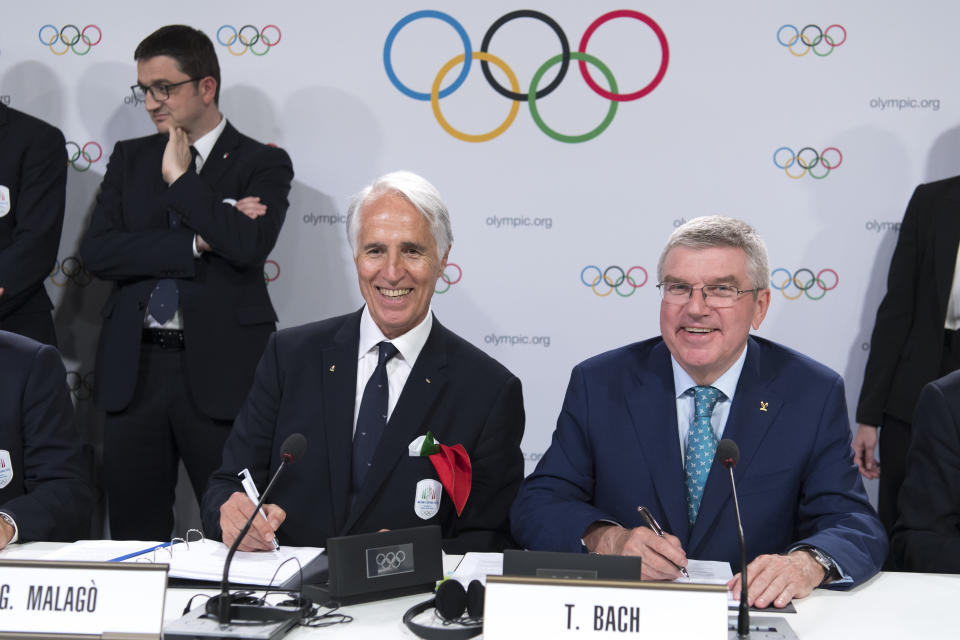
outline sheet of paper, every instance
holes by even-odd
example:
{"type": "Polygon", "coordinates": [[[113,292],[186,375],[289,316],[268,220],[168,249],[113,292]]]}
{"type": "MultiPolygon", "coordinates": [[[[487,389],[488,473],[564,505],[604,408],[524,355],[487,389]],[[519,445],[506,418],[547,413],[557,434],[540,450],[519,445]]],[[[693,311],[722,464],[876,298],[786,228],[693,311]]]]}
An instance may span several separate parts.
{"type": "Polygon", "coordinates": [[[503,559],[503,553],[493,553],[467,552],[451,576],[460,582],[466,587],[474,579],[478,580],[485,585],[487,575],[502,575],[503,559]]]}
{"type": "Polygon", "coordinates": [[[726,584],[733,576],[729,563],[720,561],[710,561],[689,559],[687,567],[690,578],[678,578],[675,582],[710,584],[726,584]]]}

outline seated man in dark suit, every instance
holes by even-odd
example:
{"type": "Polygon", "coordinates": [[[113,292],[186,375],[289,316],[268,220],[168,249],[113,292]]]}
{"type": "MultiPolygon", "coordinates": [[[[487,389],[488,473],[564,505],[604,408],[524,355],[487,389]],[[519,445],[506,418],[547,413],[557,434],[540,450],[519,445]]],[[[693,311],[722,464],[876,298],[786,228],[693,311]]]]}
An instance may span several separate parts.
{"type": "MultiPolygon", "coordinates": [[[[825,367],[776,343],[748,335],[762,323],[770,303],[769,270],[765,246],[752,228],[737,219],[714,216],[694,219],[674,231],[658,263],[661,336],[601,354],[574,368],[552,442],[537,467],[522,486],[511,512],[514,538],[529,549],[641,555],[646,579],[675,579],[690,558],[740,563],[736,524],[727,470],[713,463],[718,439],[729,438],[738,444],[741,456],[735,470],[747,544],[749,604],[782,607],[821,584],[847,586],[863,582],[877,571],[887,551],[887,537],[865,493],[849,448],[851,438],[841,377],[825,367]],[[669,534],[661,538],[644,525],[637,507],[645,505],[669,534]]],[[[739,573],[729,586],[739,592],[739,573]]]]}
{"type": "Polygon", "coordinates": [[[78,434],[75,427],[73,407],[65,382],[66,373],[57,349],[19,335],[0,330],[0,471],[0,549],[13,542],[56,540],[72,541],[89,535],[92,496],[78,434]]]}
{"type": "Polygon", "coordinates": [[[431,298],[445,266],[452,239],[448,212],[433,185],[408,171],[385,175],[357,195],[347,214],[347,229],[365,307],[351,314],[281,331],[271,336],[251,390],[226,443],[221,468],[211,479],[202,504],[205,532],[231,543],[252,511],[253,503],[241,490],[237,473],[247,467],[261,491],[280,462],[281,443],[292,433],[303,433],[309,443],[303,460],[285,470],[271,493],[266,519],[257,517],[240,550],[270,549],[275,534],[280,544],[325,546],[328,537],[439,523],[447,552],[502,549],[510,543],[507,514],[524,472],[520,445],[524,424],[521,384],[506,368],[441,325],[431,311],[431,298]],[[432,464],[411,445],[428,431],[444,446],[462,445],[472,464],[472,489],[459,515],[432,464]]]}
{"type": "Polygon", "coordinates": [[[899,569],[910,571],[960,573],[960,370],[925,385],[922,391],[912,421],[912,440],[906,460],[906,475],[899,494],[899,516],[892,538],[893,557],[899,569]]]}

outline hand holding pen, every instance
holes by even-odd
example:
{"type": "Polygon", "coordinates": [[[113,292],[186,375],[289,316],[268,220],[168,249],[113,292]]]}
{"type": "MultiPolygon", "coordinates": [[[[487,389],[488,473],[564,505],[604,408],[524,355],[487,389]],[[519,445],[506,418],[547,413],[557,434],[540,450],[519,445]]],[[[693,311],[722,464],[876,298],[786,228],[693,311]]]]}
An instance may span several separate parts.
{"type": "MultiPolygon", "coordinates": [[[[646,507],[641,505],[637,507],[637,509],[649,528],[661,539],[665,539],[665,533],[662,528],[646,507]]],[[[686,567],[678,565],[678,564],[672,561],[670,562],[679,570],[683,577],[689,579],[690,577],[686,567]]]]}

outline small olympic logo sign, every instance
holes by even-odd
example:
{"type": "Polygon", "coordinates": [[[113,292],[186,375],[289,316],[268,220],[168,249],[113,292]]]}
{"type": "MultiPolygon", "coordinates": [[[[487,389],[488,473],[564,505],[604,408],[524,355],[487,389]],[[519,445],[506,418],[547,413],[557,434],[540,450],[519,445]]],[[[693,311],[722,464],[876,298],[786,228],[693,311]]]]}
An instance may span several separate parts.
{"type": "Polygon", "coordinates": [[[795,300],[803,295],[812,300],[820,300],[825,296],[827,291],[835,289],[839,283],[839,276],[833,268],[822,268],[816,275],[810,268],[801,268],[792,273],[784,268],[777,268],[771,271],[771,287],[780,291],[787,300],[795,300]],[[778,279],[777,273],[783,273],[782,277],[778,279]]]}
{"type": "Polygon", "coordinates": [[[828,147],[819,152],[811,147],[804,147],[795,153],[791,147],[782,146],[775,150],[773,156],[774,165],[785,172],[787,176],[793,179],[801,179],[805,174],[815,179],[823,179],[833,170],[838,168],[842,164],[843,156],[840,150],[835,147],[828,147]],[[794,166],[799,167],[799,172],[794,166]]]}
{"type": "Polygon", "coordinates": [[[825,57],[833,53],[834,49],[845,43],[847,36],[846,28],[838,24],[833,24],[824,29],[814,24],[809,24],[800,29],[791,24],[784,24],[777,30],[777,40],[780,45],[787,48],[792,55],[799,57],[806,55],[812,50],[816,56],[825,57]],[[798,43],[802,46],[802,53],[793,48],[798,43]],[[825,45],[818,48],[821,43],[825,45]]]}
{"type": "Polygon", "coordinates": [[[390,570],[394,570],[400,568],[405,559],[406,555],[404,551],[400,550],[395,552],[391,551],[386,553],[381,553],[377,554],[376,559],[377,565],[381,571],[390,570]]]}
{"type": "Polygon", "coordinates": [[[595,295],[602,297],[609,296],[614,290],[620,297],[631,297],[637,289],[644,286],[648,280],[648,274],[645,268],[638,266],[633,266],[625,271],[622,267],[614,265],[602,270],[594,265],[588,265],[581,270],[580,278],[583,285],[591,288],[595,295]],[[596,275],[586,276],[588,270],[596,275]],[[600,290],[605,287],[605,292],[600,290]]]}
{"type": "Polygon", "coordinates": [[[42,44],[49,47],[50,51],[59,56],[64,55],[68,50],[72,50],[76,55],[86,55],[92,48],[100,43],[102,39],[102,31],[97,25],[89,24],[82,28],[72,24],[68,24],[59,29],[51,24],[45,24],[38,30],[38,38],[42,44]]]}
{"type": "Polygon", "coordinates": [[[560,142],[577,143],[588,141],[598,136],[610,126],[620,103],[637,100],[652,92],[662,81],[669,63],[669,49],[665,33],[654,20],[645,14],[631,10],[615,10],[602,15],[589,25],[581,38],[577,51],[572,51],[565,32],[553,18],[541,12],[530,10],[518,10],[503,15],[492,24],[484,35],[479,51],[473,51],[470,38],[461,23],[448,14],[433,10],[421,10],[407,15],[396,23],[387,36],[383,51],[383,62],[387,76],[398,91],[410,98],[431,103],[434,116],[441,127],[451,136],[465,142],[484,142],[495,138],[508,129],[516,117],[521,102],[527,102],[533,120],[546,135],[560,142]],[[620,93],[612,71],[602,61],[586,52],[590,39],[601,25],[618,18],[632,18],[651,28],[659,43],[661,56],[656,74],[645,86],[628,93],[620,93]],[[392,61],[392,51],[395,39],[401,30],[413,21],[425,18],[438,19],[450,25],[462,41],[464,52],[450,59],[439,70],[429,92],[415,91],[402,82],[395,73],[392,61]],[[552,93],[564,79],[570,66],[570,60],[578,61],[580,73],[586,83],[594,92],[611,102],[606,115],[594,129],[581,134],[563,134],[548,126],[538,111],[537,102],[552,93]],[[498,127],[486,133],[470,134],[454,128],[441,113],[440,101],[458,89],[469,75],[473,60],[478,60],[487,83],[499,94],[511,101],[507,117],[498,127]],[[533,75],[528,88],[522,90],[514,72],[504,60],[489,52],[491,40],[496,32],[507,23],[520,18],[531,18],[542,22],[553,31],[559,41],[560,53],[548,58],[533,75]],[[506,75],[510,85],[509,89],[499,83],[490,70],[491,62],[506,75]],[[588,64],[600,71],[606,80],[608,89],[601,87],[590,74],[588,64]],[[539,86],[542,78],[549,69],[560,64],[555,78],[544,87],[539,86]],[[445,87],[441,87],[448,73],[459,64],[463,66],[454,80],[445,87]]]}
{"type": "Polygon", "coordinates": [[[445,268],[438,279],[446,285],[443,289],[438,288],[434,289],[436,294],[442,294],[447,292],[451,286],[458,283],[462,278],[462,270],[460,266],[452,262],[448,262],[445,268]],[[452,266],[457,272],[455,278],[447,272],[452,266]]]}
{"type": "Polygon", "coordinates": [[[77,142],[69,141],[65,143],[68,153],[68,163],[76,170],[80,172],[87,171],[93,163],[97,162],[102,157],[103,153],[102,147],[96,142],[92,141],[86,143],[81,147],[77,142]]]}
{"type": "Polygon", "coordinates": [[[276,280],[277,280],[280,274],[280,268],[278,263],[272,259],[270,260],[266,260],[264,266],[264,279],[267,284],[276,280]]]}
{"type": "Polygon", "coordinates": [[[69,371],[66,375],[66,382],[69,390],[79,401],[88,400],[92,395],[94,384],[94,371],[89,372],[85,375],[77,371],[69,371]]]}
{"type": "Polygon", "coordinates": [[[85,268],[80,258],[73,256],[69,256],[62,260],[57,260],[49,278],[54,285],[60,287],[64,287],[70,282],[78,286],[83,287],[87,286],[91,281],[91,275],[85,268]]]}
{"type": "Polygon", "coordinates": [[[242,26],[238,31],[234,26],[224,24],[218,30],[216,36],[219,43],[228,49],[231,54],[235,56],[243,55],[248,49],[253,55],[262,56],[279,43],[282,37],[280,29],[275,25],[271,24],[258,29],[253,25],[249,24],[242,26]]]}

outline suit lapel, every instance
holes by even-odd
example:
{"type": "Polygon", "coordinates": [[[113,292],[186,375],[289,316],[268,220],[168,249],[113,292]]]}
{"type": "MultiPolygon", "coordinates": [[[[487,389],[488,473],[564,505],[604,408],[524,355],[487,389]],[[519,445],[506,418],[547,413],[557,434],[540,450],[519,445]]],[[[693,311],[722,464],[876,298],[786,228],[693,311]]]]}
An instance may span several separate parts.
{"type": "Polygon", "coordinates": [[[201,168],[200,175],[207,184],[213,185],[217,183],[223,174],[233,163],[234,153],[240,142],[240,137],[238,132],[228,121],[224,129],[201,168]]]}
{"type": "Polygon", "coordinates": [[[323,421],[330,474],[331,497],[335,531],[339,531],[348,517],[351,488],[351,461],[354,401],[356,393],[356,383],[358,356],[360,312],[358,311],[347,319],[336,334],[333,344],[323,350],[321,373],[324,377],[323,392],[323,421]]]}
{"type": "Polygon", "coordinates": [[[8,115],[8,107],[0,102],[0,140],[2,140],[6,137],[7,133],[8,115]]]}
{"type": "Polygon", "coordinates": [[[640,450],[653,483],[660,505],[647,505],[664,529],[677,536],[685,546],[689,534],[684,481],[677,426],[676,399],[670,355],[666,345],[661,342],[652,348],[648,363],[639,363],[634,374],[637,381],[636,391],[628,396],[627,405],[640,446],[640,450]]]}
{"type": "Polygon", "coordinates": [[[430,429],[427,418],[447,384],[446,358],[447,354],[447,331],[434,317],[431,332],[405,384],[376,450],[372,463],[360,492],[356,496],[353,507],[342,534],[347,534],[373,500],[399,460],[408,455],[408,446],[411,440],[430,429]]]}
{"type": "Polygon", "coordinates": [[[939,205],[935,213],[936,218],[933,227],[935,231],[934,238],[935,248],[934,263],[939,317],[943,318],[946,314],[946,307],[948,302],[953,281],[957,256],[957,248],[960,243],[960,188],[954,187],[946,197],[939,205]]]}
{"type": "MultiPolygon", "coordinates": [[[[763,440],[776,419],[783,404],[782,398],[772,392],[770,383],[776,374],[770,366],[756,341],[750,338],[747,344],[747,354],[722,436],[737,443],[740,453],[740,459],[734,471],[734,478],[738,483],[758,451],[763,440]]],[[[691,533],[690,545],[686,552],[696,558],[700,546],[707,541],[716,521],[722,514],[724,510],[733,508],[728,472],[722,465],[714,464],[707,479],[698,516],[691,533]]]]}

